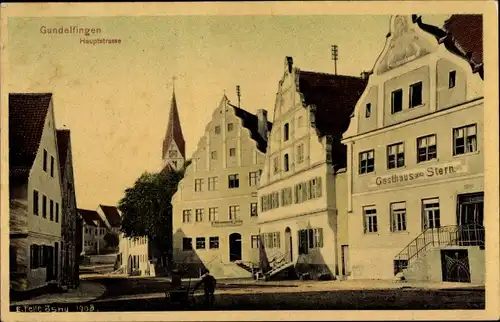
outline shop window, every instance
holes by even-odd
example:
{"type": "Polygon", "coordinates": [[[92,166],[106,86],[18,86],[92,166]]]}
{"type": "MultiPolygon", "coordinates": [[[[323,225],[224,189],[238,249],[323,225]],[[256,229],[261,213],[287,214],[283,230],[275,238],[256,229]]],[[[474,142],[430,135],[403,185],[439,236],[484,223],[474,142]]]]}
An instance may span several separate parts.
{"type": "Polygon", "coordinates": [[[205,249],[205,238],[203,237],[197,237],[196,240],[196,249],[205,249]]]}
{"type": "Polygon", "coordinates": [[[209,240],[209,248],[212,249],[218,249],[219,247],[219,237],[210,237],[209,240]]]}

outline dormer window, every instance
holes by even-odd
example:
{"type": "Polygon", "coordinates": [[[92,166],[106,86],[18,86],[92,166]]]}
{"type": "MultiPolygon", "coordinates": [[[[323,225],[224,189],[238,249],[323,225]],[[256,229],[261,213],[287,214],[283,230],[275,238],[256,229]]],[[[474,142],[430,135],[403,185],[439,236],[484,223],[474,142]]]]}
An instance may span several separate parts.
{"type": "Polygon", "coordinates": [[[450,71],[449,74],[449,89],[454,88],[456,84],[456,71],[450,71]]]}
{"type": "Polygon", "coordinates": [[[403,93],[402,89],[398,89],[398,90],[393,91],[391,95],[391,110],[392,114],[394,114],[402,111],[402,105],[403,93]]]}
{"type": "Polygon", "coordinates": [[[410,85],[410,98],[409,107],[412,108],[422,105],[422,82],[417,82],[417,83],[410,85]]]}
{"type": "Polygon", "coordinates": [[[367,103],[365,109],[365,118],[369,118],[371,115],[371,103],[367,103]]]}
{"type": "Polygon", "coordinates": [[[169,157],[173,158],[177,157],[177,151],[175,150],[170,150],[169,153],[169,157]]]}
{"type": "Polygon", "coordinates": [[[214,131],[216,135],[220,134],[221,129],[220,126],[215,126],[214,131]]]}
{"type": "Polygon", "coordinates": [[[233,123],[229,123],[228,122],[227,127],[228,132],[233,131],[234,126],[233,123]]]}
{"type": "Polygon", "coordinates": [[[285,124],[284,125],[284,141],[288,141],[289,137],[289,124],[287,123],[285,124]]]}

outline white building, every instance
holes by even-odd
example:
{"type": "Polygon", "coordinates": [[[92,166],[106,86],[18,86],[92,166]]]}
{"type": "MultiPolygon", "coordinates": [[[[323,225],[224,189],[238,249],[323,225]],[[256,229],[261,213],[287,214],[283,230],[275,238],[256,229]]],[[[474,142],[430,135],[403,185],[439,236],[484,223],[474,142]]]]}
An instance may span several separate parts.
{"type": "Polygon", "coordinates": [[[341,136],[348,126],[349,117],[367,82],[363,78],[303,71],[293,66],[292,57],[285,57],[283,76],[279,83],[274,111],[273,123],[258,192],[259,202],[259,214],[258,223],[264,250],[261,256],[264,271],[268,277],[281,273],[294,277],[307,273],[311,279],[324,274],[331,276],[346,274],[342,266],[345,249],[340,246],[347,244],[347,228],[345,220],[347,189],[345,174],[346,150],[340,143],[341,136]]]}
{"type": "Polygon", "coordinates": [[[106,223],[102,220],[101,216],[96,212],[98,211],[83,209],[78,209],[79,214],[83,217],[83,227],[82,231],[83,237],[83,250],[86,255],[95,255],[101,253],[106,247],[106,243],[104,237],[108,230],[106,223]]]}
{"type": "Polygon", "coordinates": [[[482,55],[482,16],[454,16],[444,25],[451,27],[451,35],[438,28],[424,24],[418,16],[392,16],[385,47],[376,62],[365,90],[358,102],[349,127],[342,140],[348,149],[348,213],[350,264],[353,278],[390,279],[401,270],[406,279],[438,281],[484,281],[483,172],[483,96],[482,61],[472,59],[482,55]],[[453,19],[466,19],[457,25],[453,19]],[[457,41],[466,39],[463,45],[457,41]]]}
{"type": "Polygon", "coordinates": [[[261,110],[255,115],[231,104],[224,94],[206,127],[204,136],[199,140],[197,148],[172,200],[173,210],[173,257],[176,263],[186,268],[191,275],[197,276],[203,268],[208,268],[215,277],[251,277],[253,266],[257,267],[259,260],[259,231],[257,225],[257,187],[262,166],[264,161],[267,142],[267,133],[272,126],[267,120],[266,111],[261,110]]]}
{"type": "Polygon", "coordinates": [[[59,282],[61,274],[61,199],[60,170],[56,138],[56,132],[52,94],[9,94],[9,127],[10,221],[10,271],[11,291],[26,291],[42,287],[52,282],[59,282]]]}

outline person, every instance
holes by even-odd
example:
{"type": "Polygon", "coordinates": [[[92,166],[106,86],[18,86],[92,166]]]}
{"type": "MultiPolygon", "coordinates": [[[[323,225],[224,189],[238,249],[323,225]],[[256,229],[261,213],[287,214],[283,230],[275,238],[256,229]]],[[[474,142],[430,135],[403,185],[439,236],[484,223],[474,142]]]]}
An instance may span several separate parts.
{"type": "Polygon", "coordinates": [[[172,272],[171,280],[171,284],[173,289],[181,289],[183,288],[182,281],[182,277],[180,271],[177,269],[173,269],[172,272]]]}
{"type": "Polygon", "coordinates": [[[208,269],[206,269],[201,279],[195,286],[193,290],[193,293],[202,283],[204,286],[204,296],[205,304],[210,305],[214,303],[215,298],[214,294],[216,285],[216,280],[210,273],[208,269]]]}

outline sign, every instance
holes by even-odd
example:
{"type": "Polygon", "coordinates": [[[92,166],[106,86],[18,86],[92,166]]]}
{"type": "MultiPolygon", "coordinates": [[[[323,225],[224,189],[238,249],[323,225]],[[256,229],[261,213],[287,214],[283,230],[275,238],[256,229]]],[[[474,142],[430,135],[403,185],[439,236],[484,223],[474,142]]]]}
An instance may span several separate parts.
{"type": "Polygon", "coordinates": [[[421,168],[403,172],[396,173],[389,175],[375,177],[373,186],[378,188],[401,184],[425,181],[429,179],[435,179],[444,178],[467,172],[466,166],[460,162],[452,162],[452,163],[430,166],[426,168],[421,168]]]}

